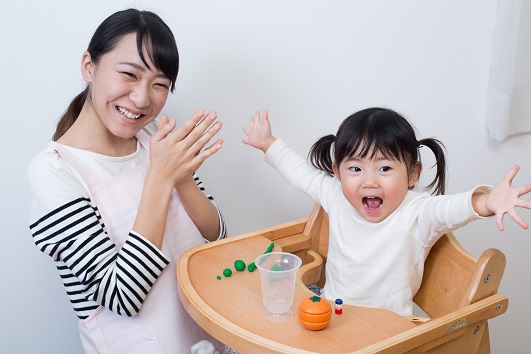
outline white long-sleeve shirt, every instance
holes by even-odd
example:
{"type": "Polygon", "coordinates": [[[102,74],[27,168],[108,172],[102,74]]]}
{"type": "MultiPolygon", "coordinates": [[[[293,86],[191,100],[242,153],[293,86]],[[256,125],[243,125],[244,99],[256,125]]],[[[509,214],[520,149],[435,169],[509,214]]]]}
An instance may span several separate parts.
{"type": "MultiPolygon", "coordinates": [[[[84,319],[91,315],[100,305],[122,315],[131,316],[137,313],[152,286],[171,259],[143,236],[131,230],[122,247],[118,249],[108,236],[97,207],[92,200],[88,187],[83,178],[62,159],[57,155],[42,151],[29,163],[27,176],[30,194],[29,207],[29,216],[30,230],[36,245],[42,252],[50,256],[54,261],[70,301],[78,317],[84,319]]],[[[63,147],[70,150],[104,180],[110,180],[146,162],[149,158],[149,154],[138,142],[136,152],[130,155],[121,157],[111,157],[69,147],[63,147]]],[[[225,223],[219,213],[220,232],[219,239],[226,236],[225,223]]],[[[199,178],[194,175],[196,183],[212,202],[212,197],[206,193],[199,178]]]]}
{"type": "Polygon", "coordinates": [[[344,196],[339,180],[313,167],[289,148],[282,140],[278,139],[266,152],[265,159],[270,164],[297,189],[305,193],[322,206],[329,216],[329,244],[326,268],[326,280],[321,295],[329,300],[342,299],[344,303],[358,306],[384,308],[405,316],[412,315],[412,300],[421,284],[425,260],[432,246],[446,232],[451,231],[481,217],[472,209],[471,194],[486,192],[490,187],[480,186],[469,192],[454,195],[432,196],[427,193],[408,191],[404,199],[397,209],[381,222],[375,223],[364,220],[344,196]]]}

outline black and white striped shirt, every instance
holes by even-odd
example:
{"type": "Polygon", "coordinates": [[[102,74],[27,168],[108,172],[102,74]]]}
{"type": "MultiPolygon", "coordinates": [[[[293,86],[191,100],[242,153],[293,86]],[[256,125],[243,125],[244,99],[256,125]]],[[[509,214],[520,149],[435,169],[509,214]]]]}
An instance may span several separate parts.
{"type": "MultiPolygon", "coordinates": [[[[42,252],[50,256],[55,263],[71,303],[78,317],[84,319],[91,315],[99,306],[104,306],[110,310],[124,316],[133,316],[137,314],[152,286],[170,260],[155,246],[140,234],[130,231],[122,248],[118,250],[106,232],[105,227],[97,208],[91,199],[83,179],[60,158],[50,153],[40,153],[33,159],[28,168],[28,182],[30,190],[30,230],[36,245],[42,252]]],[[[101,174],[119,175],[132,166],[143,162],[148,157],[144,149],[139,150],[138,155],[115,163],[109,160],[101,174]]],[[[225,223],[218,209],[220,228],[219,239],[226,237],[225,223]]],[[[213,203],[213,197],[207,194],[200,179],[194,173],[194,181],[213,203]]]]}

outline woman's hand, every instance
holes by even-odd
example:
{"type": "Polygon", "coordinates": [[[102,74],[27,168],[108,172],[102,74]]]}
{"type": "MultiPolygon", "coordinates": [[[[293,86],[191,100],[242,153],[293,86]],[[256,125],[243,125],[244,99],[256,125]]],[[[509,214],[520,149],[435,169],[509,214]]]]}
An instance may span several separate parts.
{"type": "MultiPolygon", "coordinates": [[[[197,225],[198,221],[215,225],[207,229],[208,237],[213,238],[217,230],[219,234],[219,224],[211,220],[218,220],[217,209],[204,195],[195,184],[192,175],[208,157],[215,153],[221,148],[223,141],[219,140],[206,149],[202,150],[222,126],[222,122],[215,122],[217,117],[215,112],[210,112],[205,116],[204,111],[199,110],[186,122],[179,128],[173,131],[176,126],[175,120],[169,120],[167,116],[163,115],[157,131],[150,139],[150,168],[144,183],[143,192],[133,229],[148,239],[160,249],[163,241],[172,189],[182,187],[178,191],[185,209],[190,213],[189,209],[193,212],[192,215],[200,215],[201,219],[197,217],[192,219],[197,225]],[[195,206],[189,207],[190,203],[195,204],[197,200],[208,212],[208,216],[195,206]]],[[[202,225],[198,225],[199,230],[204,233],[202,225]]]]}
{"type": "Polygon", "coordinates": [[[166,114],[162,116],[157,132],[152,137],[150,143],[150,159],[151,163],[150,172],[153,172],[161,182],[168,182],[172,187],[191,177],[199,168],[206,159],[216,153],[222,146],[223,140],[219,139],[207,148],[203,149],[210,141],[214,135],[218,133],[222,126],[220,121],[215,122],[217,116],[216,112],[212,111],[205,115],[203,110],[199,110],[194,113],[192,117],[180,127],[174,131],[173,130],[176,126],[175,120],[169,120],[166,114]]]}
{"type": "Polygon", "coordinates": [[[531,191],[531,183],[518,187],[513,187],[512,182],[520,168],[518,165],[514,165],[508,172],[503,180],[496,185],[488,194],[480,195],[475,205],[475,209],[480,215],[485,216],[495,214],[497,225],[500,231],[504,231],[503,218],[506,213],[519,225],[526,230],[528,225],[518,214],[515,209],[517,207],[531,209],[531,202],[519,198],[531,191]],[[482,210],[486,211],[486,213],[482,213],[482,210]]]}
{"type": "Polygon", "coordinates": [[[242,140],[243,144],[249,145],[261,150],[265,153],[267,150],[276,139],[272,136],[270,123],[268,117],[268,112],[267,110],[262,113],[262,118],[260,118],[260,113],[261,112],[257,111],[254,116],[250,119],[249,128],[243,126],[243,130],[247,137],[247,138],[242,140]]]}

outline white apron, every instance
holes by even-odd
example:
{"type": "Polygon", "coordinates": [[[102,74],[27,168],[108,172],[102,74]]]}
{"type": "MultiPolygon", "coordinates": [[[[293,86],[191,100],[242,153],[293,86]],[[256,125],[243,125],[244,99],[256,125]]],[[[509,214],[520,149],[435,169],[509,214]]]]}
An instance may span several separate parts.
{"type": "MultiPolygon", "coordinates": [[[[192,345],[203,339],[216,342],[193,321],[180,302],[177,290],[176,263],[183,252],[190,248],[204,243],[202,236],[185,210],[174,188],[170,203],[164,239],[161,251],[172,260],[162,272],[147,296],[138,314],[132,317],[121,316],[101,306],[90,316],[79,323],[81,339],[85,353],[96,354],[110,353],[123,354],[137,353],[146,354],[169,353],[189,353],[192,345]]],[[[144,182],[149,166],[149,160],[124,174],[105,182],[91,169],[71,152],[57,144],[53,144],[63,159],[78,171],[88,185],[92,199],[98,208],[110,239],[115,243],[118,250],[122,247],[134,223],[142,194],[144,182]]],[[[138,140],[148,151],[150,136],[142,129],[137,135],[138,140]]]]}

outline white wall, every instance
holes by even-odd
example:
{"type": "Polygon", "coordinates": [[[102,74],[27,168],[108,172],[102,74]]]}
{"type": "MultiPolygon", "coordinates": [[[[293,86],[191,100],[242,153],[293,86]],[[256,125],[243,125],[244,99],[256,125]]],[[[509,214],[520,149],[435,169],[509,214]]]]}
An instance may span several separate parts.
{"type": "MultiPolygon", "coordinates": [[[[87,2],[26,0],[3,3],[0,13],[0,95],[2,119],[7,129],[0,143],[2,165],[1,190],[2,211],[0,215],[3,241],[0,258],[2,320],[0,326],[0,353],[76,353],[81,352],[74,315],[51,261],[33,246],[27,225],[25,170],[29,159],[43,147],[53,132],[56,121],[69,102],[84,86],[78,69],[80,57],[97,25],[113,11],[131,6],[154,10],[163,17],[174,31],[180,51],[182,63],[176,92],[167,104],[165,112],[182,121],[198,108],[216,109],[225,126],[220,134],[226,141],[222,151],[202,167],[199,173],[223,210],[231,236],[307,216],[313,204],[310,199],[292,189],[262,160],[262,154],[243,145],[241,128],[256,110],[269,109],[274,132],[303,155],[318,137],[334,132],[345,117],[357,110],[374,105],[388,106],[402,112],[414,122],[422,137],[434,136],[446,143],[449,159],[449,193],[465,191],[480,183],[496,183],[515,162],[523,167],[514,184],[531,181],[531,135],[523,135],[498,143],[488,137],[484,127],[485,98],[490,60],[491,38],[496,8],[495,0],[371,1],[176,1],[98,1],[87,2]]],[[[493,218],[476,222],[457,232],[462,244],[476,256],[490,246],[501,250],[507,255],[507,267],[500,291],[511,299],[507,314],[490,322],[493,353],[517,353],[530,346],[528,320],[531,316],[531,284],[529,280],[531,235],[506,219],[507,231],[498,233],[493,218]]],[[[521,214],[531,224],[531,213],[527,211],[521,214]]]]}

